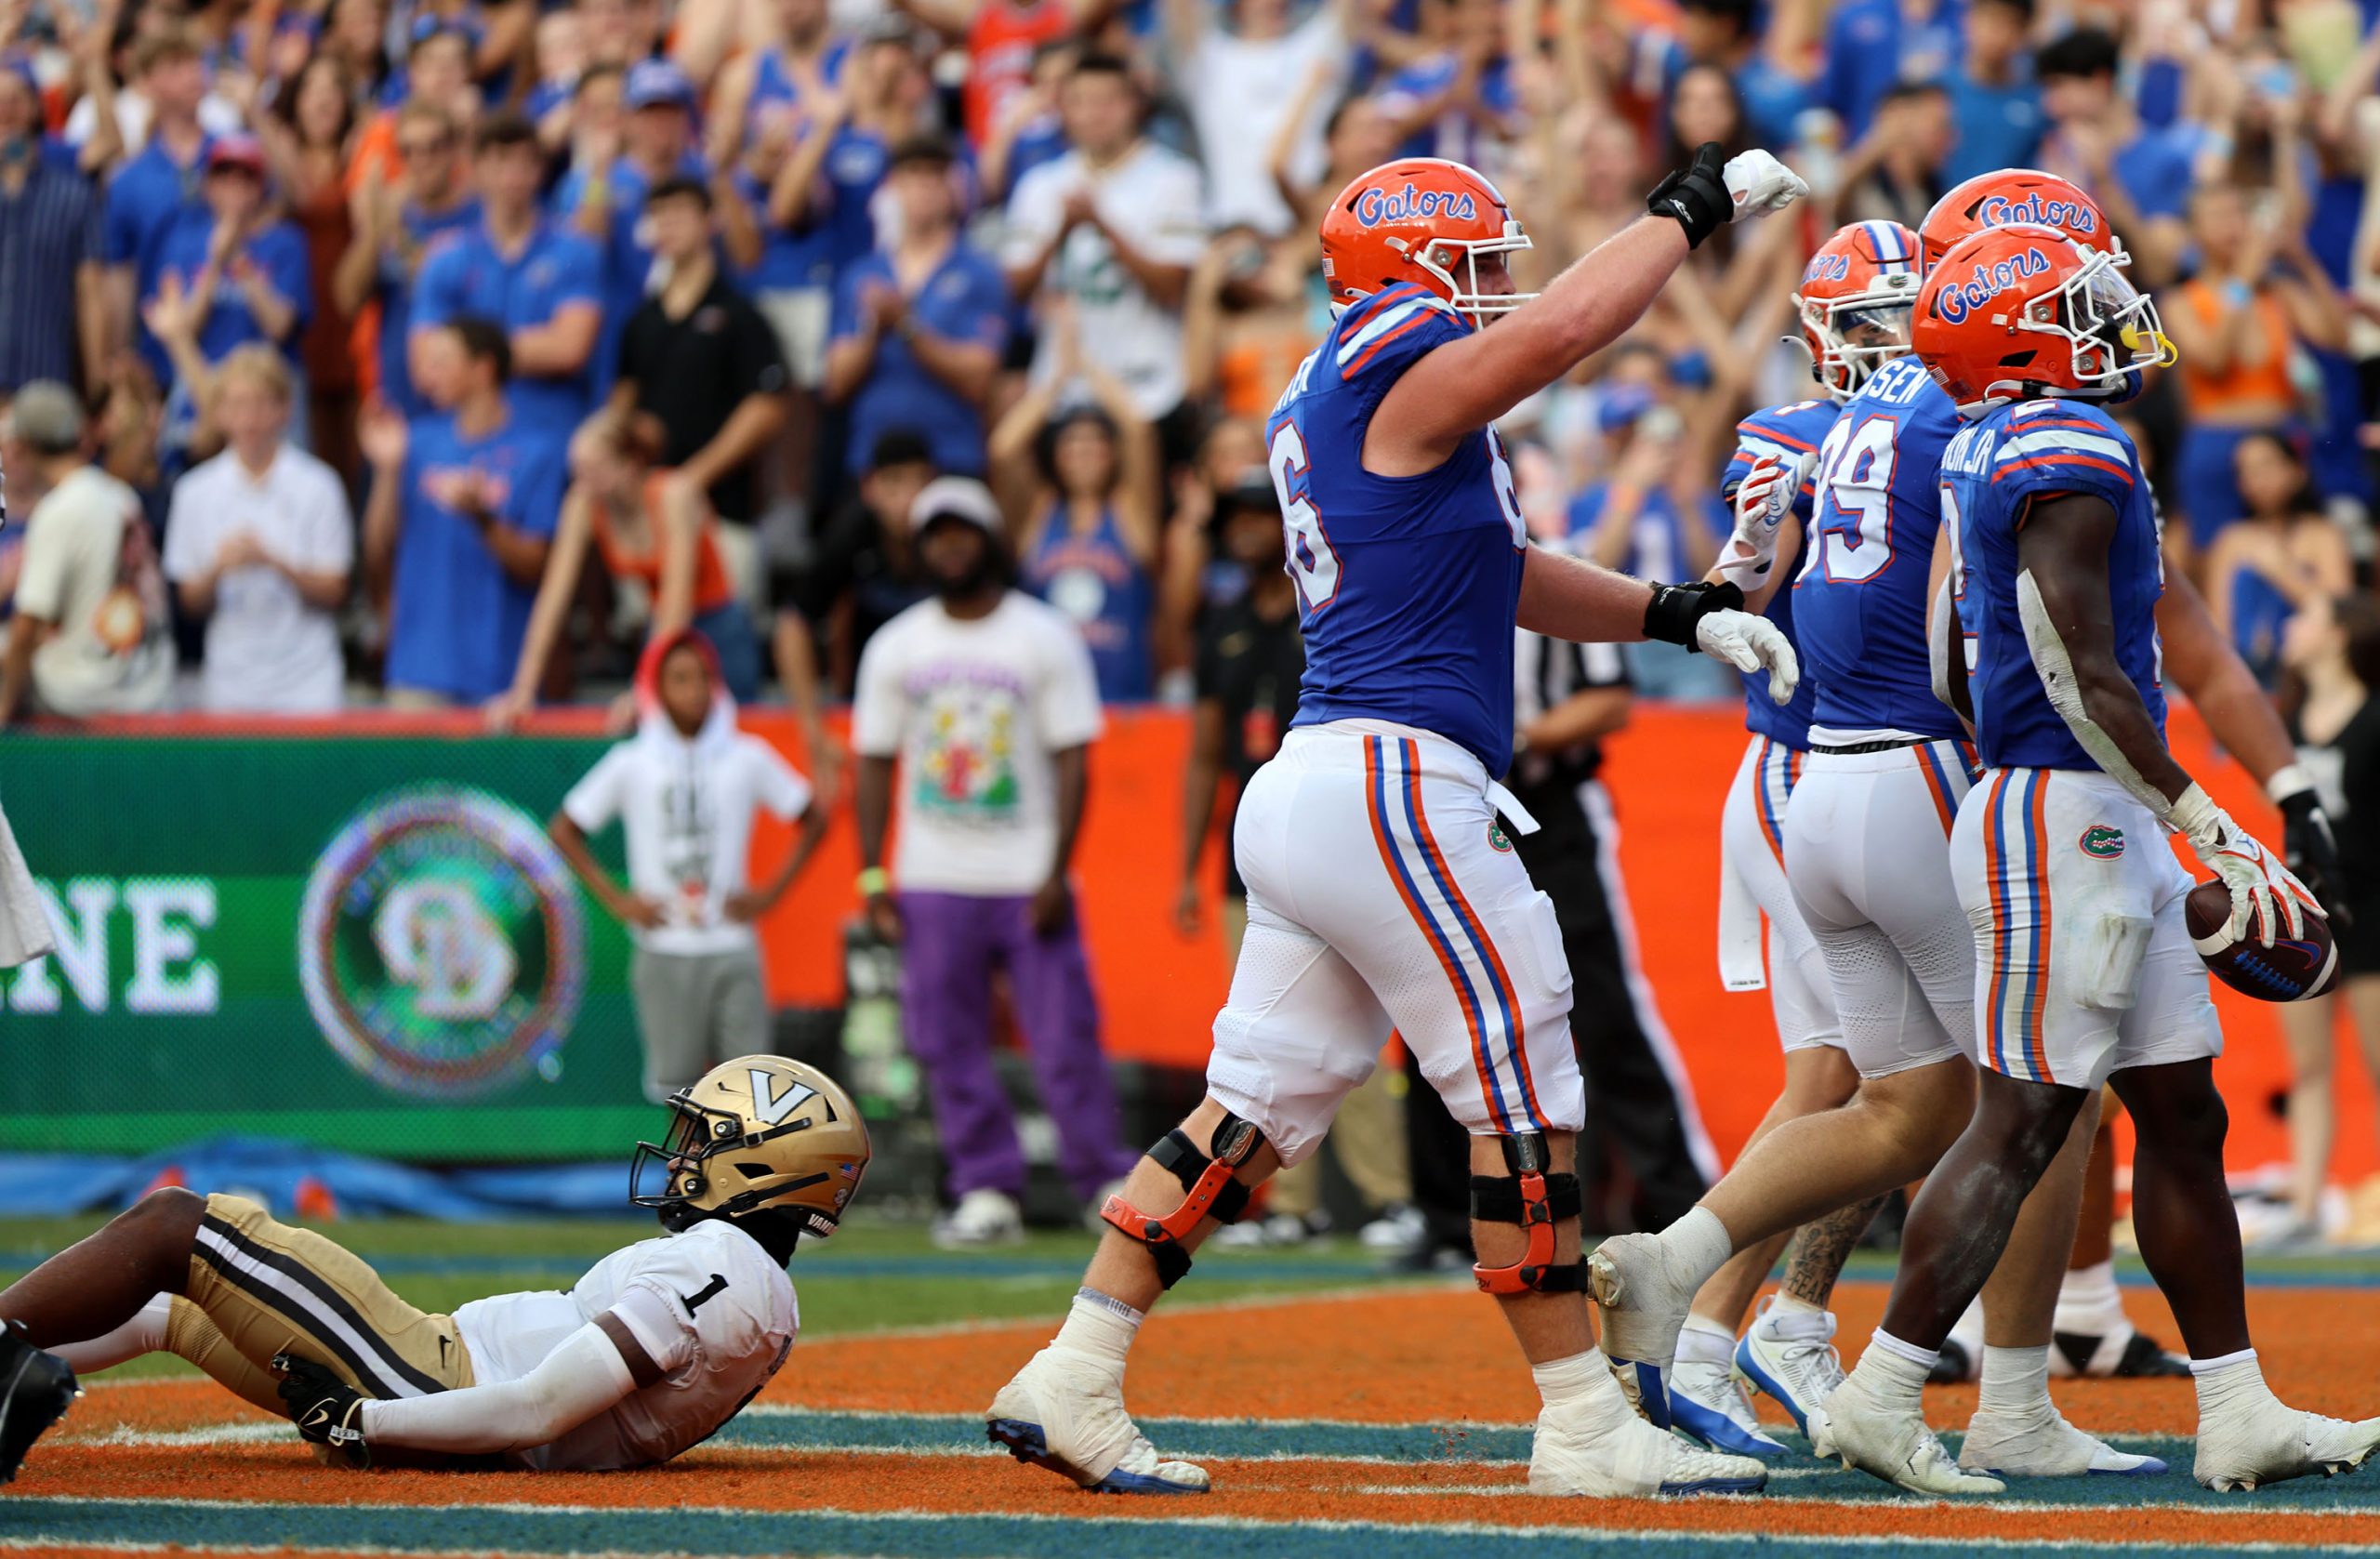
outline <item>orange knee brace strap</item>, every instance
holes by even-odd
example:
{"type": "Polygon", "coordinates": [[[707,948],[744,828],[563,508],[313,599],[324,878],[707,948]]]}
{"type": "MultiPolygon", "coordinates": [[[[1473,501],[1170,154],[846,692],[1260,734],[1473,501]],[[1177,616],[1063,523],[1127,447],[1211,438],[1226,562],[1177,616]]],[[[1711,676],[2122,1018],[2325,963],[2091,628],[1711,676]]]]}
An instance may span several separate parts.
{"type": "Polygon", "coordinates": [[[1211,1156],[1200,1152],[1181,1130],[1170,1131],[1148,1154],[1152,1160],[1173,1175],[1184,1189],[1184,1200],[1170,1213],[1153,1218],[1131,1206],[1119,1195],[1110,1195],[1100,1210],[1103,1220],[1150,1249],[1163,1287],[1170,1289],[1190,1268],[1191,1259],[1180,1242],[1209,1215],[1224,1223],[1234,1222],[1246,1211],[1250,1189],[1233,1176],[1263,1139],[1260,1130],[1250,1123],[1228,1114],[1213,1133],[1211,1156]]]}
{"type": "Polygon", "coordinates": [[[1474,1265],[1474,1277],[1481,1290],[1493,1294],[1584,1291],[1584,1262],[1556,1266],[1556,1222],[1580,1217],[1581,1207],[1580,1185],[1575,1174],[1546,1172],[1543,1137],[1534,1135],[1503,1139],[1504,1155],[1513,1173],[1509,1176],[1475,1176],[1472,1178],[1471,1209],[1474,1221],[1518,1224],[1526,1231],[1527,1245],[1521,1260],[1508,1266],[1474,1265]]]}

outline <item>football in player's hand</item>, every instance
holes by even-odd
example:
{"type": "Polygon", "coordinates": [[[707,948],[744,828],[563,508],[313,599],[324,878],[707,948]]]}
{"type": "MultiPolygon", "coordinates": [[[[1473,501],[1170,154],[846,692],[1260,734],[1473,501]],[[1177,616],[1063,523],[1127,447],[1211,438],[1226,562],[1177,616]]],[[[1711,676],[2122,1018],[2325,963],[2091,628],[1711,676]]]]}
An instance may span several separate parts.
{"type": "Polygon", "coordinates": [[[2234,989],[2257,999],[2284,1003],[2328,992],[2336,983],[2339,964],[2332,932],[2326,920],[2307,911],[2298,938],[2277,936],[2270,948],[2258,945],[2261,927],[2254,915],[2245,933],[2235,941],[2228,934],[2231,905],[2229,891],[2220,880],[2200,882],[2188,896],[2185,906],[2186,926],[2202,958],[2214,975],[2234,989]]]}

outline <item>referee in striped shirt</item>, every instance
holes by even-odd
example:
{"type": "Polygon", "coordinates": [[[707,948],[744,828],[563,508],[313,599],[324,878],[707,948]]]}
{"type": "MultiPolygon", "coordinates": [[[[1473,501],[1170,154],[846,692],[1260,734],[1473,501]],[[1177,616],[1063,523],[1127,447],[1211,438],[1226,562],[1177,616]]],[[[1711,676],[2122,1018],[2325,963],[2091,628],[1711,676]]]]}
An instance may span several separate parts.
{"type": "MultiPolygon", "coordinates": [[[[1684,1072],[1637,960],[1635,936],[1617,854],[1618,832],[1609,798],[1599,778],[1603,740],[1627,724],[1633,694],[1621,651],[1611,644],[1577,644],[1515,629],[1514,761],[1505,783],[1540,826],[1537,832],[1511,839],[1533,881],[1553,902],[1574,983],[1570,1027],[1585,1080],[1588,1114],[1578,1161],[1589,1229],[1662,1228],[1693,1206],[1719,1170],[1684,1072]]],[[[1452,1267],[1470,1262],[1469,1143],[1432,1088],[1408,1090],[1408,1130],[1415,1200],[1428,1230],[1411,1264],[1452,1267]]]]}
{"type": "Polygon", "coordinates": [[[0,64],[0,397],[11,396],[24,384],[45,379],[71,385],[88,382],[80,366],[96,374],[103,205],[98,192],[72,164],[44,145],[40,103],[31,78],[20,64],[0,64]],[[78,329],[83,333],[86,350],[78,354],[78,329]]]}

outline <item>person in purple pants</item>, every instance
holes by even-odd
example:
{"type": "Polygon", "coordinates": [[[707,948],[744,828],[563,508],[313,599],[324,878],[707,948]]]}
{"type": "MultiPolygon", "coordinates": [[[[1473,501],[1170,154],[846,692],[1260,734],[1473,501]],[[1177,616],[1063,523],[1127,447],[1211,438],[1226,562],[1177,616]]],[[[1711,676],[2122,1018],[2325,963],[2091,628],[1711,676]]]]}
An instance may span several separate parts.
{"type": "Polygon", "coordinates": [[[993,1068],[990,1042],[993,971],[1003,967],[1071,1182],[1092,1206],[1131,1169],[1099,1037],[1099,1018],[1067,874],[1085,800],[1087,748],[1104,725],[1091,656],[1072,621],[1009,584],[1012,566],[991,493],[971,478],[945,477],[920,490],[909,515],[919,557],[935,595],[893,617],[869,640],[859,665],[852,736],[859,765],[860,889],[877,931],[904,947],[903,1001],[907,1045],[924,1071],[957,1205],[934,1228],[937,1244],[978,1246],[1020,1238],[1025,1164],[1010,1107],[993,1068]],[[897,862],[890,874],[881,863],[897,760],[901,782],[897,862]]]}

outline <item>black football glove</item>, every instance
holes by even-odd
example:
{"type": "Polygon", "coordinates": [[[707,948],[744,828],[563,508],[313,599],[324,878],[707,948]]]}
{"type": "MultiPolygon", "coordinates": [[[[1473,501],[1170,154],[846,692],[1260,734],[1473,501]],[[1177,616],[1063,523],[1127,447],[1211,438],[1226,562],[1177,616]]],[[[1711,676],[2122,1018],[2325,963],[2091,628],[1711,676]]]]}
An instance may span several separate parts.
{"type": "Polygon", "coordinates": [[[1690,248],[1698,248],[1706,237],[1733,219],[1736,205],[1725,180],[1725,152],[1718,142],[1707,142],[1697,148],[1687,168],[1671,172],[1647,197],[1647,210],[1653,215],[1673,218],[1684,228],[1690,248]]]}
{"type": "Polygon", "coordinates": [[[2284,860],[2290,871],[2311,892],[2326,912],[2334,930],[2352,924],[2352,914],[2339,893],[2344,881],[2332,826],[2320,802],[2317,791],[2309,786],[2279,799],[2278,804],[2284,819],[2284,860]]]}
{"type": "Polygon", "coordinates": [[[304,1440],[328,1448],[335,1457],[358,1469],[370,1465],[370,1455],[361,1426],[361,1405],[365,1399],[323,1365],[284,1354],[275,1356],[272,1366],[282,1376],[277,1392],[304,1440]]]}

